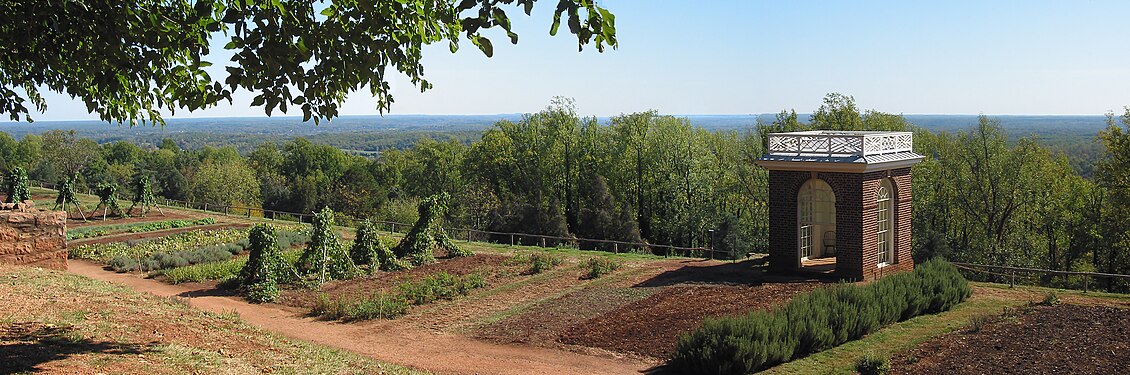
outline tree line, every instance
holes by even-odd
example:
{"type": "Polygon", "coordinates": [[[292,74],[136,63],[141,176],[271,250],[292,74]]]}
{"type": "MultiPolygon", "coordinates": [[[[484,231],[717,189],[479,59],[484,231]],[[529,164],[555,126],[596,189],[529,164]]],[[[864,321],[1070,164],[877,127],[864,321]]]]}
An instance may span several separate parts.
{"type": "MultiPolygon", "coordinates": [[[[421,138],[412,148],[385,150],[374,156],[360,156],[301,138],[281,143],[266,142],[243,154],[231,146],[182,149],[170,138],[147,150],[127,142],[99,144],[66,131],[51,131],[17,140],[0,133],[0,168],[23,167],[34,181],[63,181],[74,174],[79,192],[103,182],[126,186],[148,176],[160,197],[220,205],[255,206],[273,210],[310,213],[327,206],[348,218],[370,218],[408,223],[417,221],[416,207],[422,197],[450,193],[449,224],[483,230],[721,249],[736,254],[767,250],[767,174],[752,162],[763,154],[768,133],[815,129],[914,131],[915,151],[927,157],[914,168],[913,252],[919,260],[939,255],[953,260],[1062,270],[1130,273],[1130,123],[1130,109],[1123,117],[1109,116],[1108,128],[1097,137],[1106,154],[1092,167],[1094,179],[1081,177],[1068,154],[1046,147],[1038,138],[1020,138],[1012,142],[996,120],[983,116],[967,130],[934,133],[912,125],[901,115],[859,110],[851,96],[829,94],[807,123],[799,120],[795,110],[785,111],[744,131],[705,131],[685,119],[648,112],[617,115],[605,122],[578,115],[571,99],[557,98],[543,111],[495,123],[475,142],[421,138]]],[[[598,248],[602,245],[581,243],[581,247],[598,248]]]]}

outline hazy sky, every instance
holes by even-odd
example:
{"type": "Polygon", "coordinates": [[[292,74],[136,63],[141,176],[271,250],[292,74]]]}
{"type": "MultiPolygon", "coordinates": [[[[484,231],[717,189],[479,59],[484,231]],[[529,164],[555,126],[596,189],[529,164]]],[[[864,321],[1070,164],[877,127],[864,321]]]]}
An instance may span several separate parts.
{"type": "MultiPolygon", "coordinates": [[[[395,78],[393,114],[487,114],[533,112],[545,107],[553,96],[575,97],[580,114],[602,116],[653,109],[666,114],[751,114],[793,109],[806,113],[818,107],[825,93],[838,92],[854,96],[860,108],[909,114],[1101,114],[1130,105],[1130,29],[1122,20],[1130,11],[1129,1],[819,1],[678,1],[610,0],[602,3],[616,15],[619,49],[598,53],[591,47],[578,54],[572,34],[547,35],[555,0],[541,0],[530,18],[516,9],[510,13],[521,42],[515,46],[494,33],[495,57],[487,58],[466,40],[457,54],[449,53],[445,43],[425,50],[425,74],[435,87],[423,94],[402,77],[395,78]]],[[[62,95],[49,95],[48,112],[34,117],[39,120],[89,119],[85,106],[62,95]]],[[[249,108],[251,95],[243,91],[234,104],[191,113],[177,112],[177,117],[224,116],[265,116],[261,107],[249,108]]],[[[375,101],[363,92],[352,95],[342,114],[375,114],[375,101]]]]}

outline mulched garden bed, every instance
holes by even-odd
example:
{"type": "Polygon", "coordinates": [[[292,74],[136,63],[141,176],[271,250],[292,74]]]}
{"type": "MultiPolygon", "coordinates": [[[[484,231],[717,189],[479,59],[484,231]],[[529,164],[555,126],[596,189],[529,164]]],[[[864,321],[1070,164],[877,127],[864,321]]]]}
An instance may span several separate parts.
{"type": "Polygon", "coordinates": [[[1059,373],[1082,374],[1124,374],[1130,367],[1130,310],[1110,307],[1062,304],[1051,306],[1039,306],[998,317],[982,325],[979,331],[973,332],[969,329],[955,332],[929,340],[910,350],[899,353],[891,360],[892,374],[1046,374],[1059,373]]]}
{"type": "Polygon", "coordinates": [[[678,335],[692,330],[709,316],[734,315],[757,309],[766,309],[785,303],[796,295],[808,292],[820,286],[820,282],[809,281],[792,283],[768,283],[756,286],[713,285],[707,286],[678,286],[666,287],[647,298],[623,305],[609,312],[568,328],[560,337],[561,343],[606,349],[616,352],[633,353],[658,358],[666,358],[673,352],[678,335]]]}

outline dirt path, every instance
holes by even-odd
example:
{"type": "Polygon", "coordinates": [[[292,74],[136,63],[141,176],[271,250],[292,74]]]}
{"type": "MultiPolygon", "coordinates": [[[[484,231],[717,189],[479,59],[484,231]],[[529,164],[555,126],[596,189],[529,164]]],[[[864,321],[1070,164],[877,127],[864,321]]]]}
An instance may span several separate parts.
{"type": "Polygon", "coordinates": [[[439,373],[480,374],[625,374],[644,372],[654,364],[627,360],[615,360],[550,349],[485,343],[461,336],[395,326],[386,322],[351,324],[330,323],[296,315],[277,306],[248,304],[237,298],[207,295],[207,291],[197,291],[190,287],[166,284],[131,274],[120,274],[103,270],[100,265],[80,260],[71,260],[69,266],[70,272],[100,280],[126,285],[136,290],[160,296],[176,296],[187,297],[192,305],[203,310],[217,312],[237,312],[247,323],[293,338],[305,340],[354,352],[381,360],[439,373]]]}

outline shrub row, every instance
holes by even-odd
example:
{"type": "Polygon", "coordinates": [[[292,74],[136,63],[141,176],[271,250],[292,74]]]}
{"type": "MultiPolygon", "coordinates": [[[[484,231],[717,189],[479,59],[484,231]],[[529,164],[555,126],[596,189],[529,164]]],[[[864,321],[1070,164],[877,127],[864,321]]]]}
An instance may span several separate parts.
{"type": "Polygon", "coordinates": [[[474,274],[458,277],[445,272],[441,272],[416,281],[401,283],[397,288],[400,295],[410,303],[416,305],[423,305],[439,299],[450,299],[468,294],[470,290],[486,286],[484,277],[479,274],[474,274]]]}
{"type": "Polygon", "coordinates": [[[320,294],[311,313],[329,319],[348,321],[378,319],[392,319],[404,315],[407,311],[408,303],[402,296],[379,292],[360,298],[351,299],[340,297],[332,300],[325,294],[320,294]]]}
{"type": "MultiPolygon", "coordinates": [[[[237,241],[230,243],[205,246],[196,249],[167,252],[155,252],[143,258],[137,259],[122,255],[111,258],[107,265],[117,272],[148,271],[164,270],[205,263],[212,263],[227,260],[235,256],[246,252],[250,243],[246,237],[237,241]]],[[[277,237],[282,248],[288,248],[295,244],[301,244],[309,240],[309,236],[301,233],[288,231],[279,231],[277,237]]]]}
{"type": "Polygon", "coordinates": [[[968,284],[953,265],[940,260],[931,260],[921,264],[912,272],[893,275],[866,285],[847,284],[817,290],[795,298],[783,307],[768,311],[753,311],[744,316],[709,318],[694,332],[679,336],[675,353],[668,363],[679,373],[728,374],[744,374],[763,369],[833,347],[858,338],[883,326],[920,315],[945,311],[966,299],[972,292],[968,284]]]}
{"type": "Polygon", "coordinates": [[[197,220],[172,220],[156,222],[124,224],[101,226],[82,227],[68,230],[66,236],[68,240],[101,237],[115,232],[124,230],[131,233],[136,233],[201,225],[208,225],[216,223],[213,218],[206,218],[197,220]]]}
{"type": "Polygon", "coordinates": [[[441,299],[450,299],[466,295],[473,289],[484,287],[486,283],[483,276],[476,273],[464,276],[455,276],[445,272],[441,272],[416,281],[400,283],[394,293],[378,292],[367,296],[355,297],[339,297],[332,299],[325,294],[321,294],[310,314],[327,318],[349,321],[375,319],[392,319],[405,314],[409,305],[422,305],[441,299]]]}
{"type": "Polygon", "coordinates": [[[522,253],[516,254],[506,260],[503,264],[509,266],[524,266],[529,267],[521,273],[530,275],[537,274],[553,269],[562,264],[564,261],[563,257],[554,254],[539,252],[533,252],[531,253],[522,253]]]}
{"type": "Polygon", "coordinates": [[[210,217],[196,220],[171,220],[145,223],[131,227],[128,231],[132,233],[148,232],[153,231],[186,227],[201,225],[208,225],[215,224],[215,219],[210,217]]]}
{"type": "MultiPolygon", "coordinates": [[[[217,281],[226,282],[235,278],[243,268],[247,261],[247,257],[235,257],[224,261],[209,263],[204,263],[169,269],[162,272],[165,278],[165,282],[175,284],[189,282],[196,282],[217,281]]],[[[301,252],[298,250],[291,250],[282,252],[283,260],[293,265],[297,260],[301,252]]]]}
{"type": "Polygon", "coordinates": [[[161,252],[169,253],[194,249],[202,246],[232,243],[247,236],[247,230],[241,229],[226,229],[222,230],[212,230],[194,231],[175,234],[154,239],[140,239],[114,243],[85,245],[73,247],[68,250],[70,259],[88,259],[102,262],[106,262],[117,256],[135,259],[143,259],[154,253],[161,252]]]}

